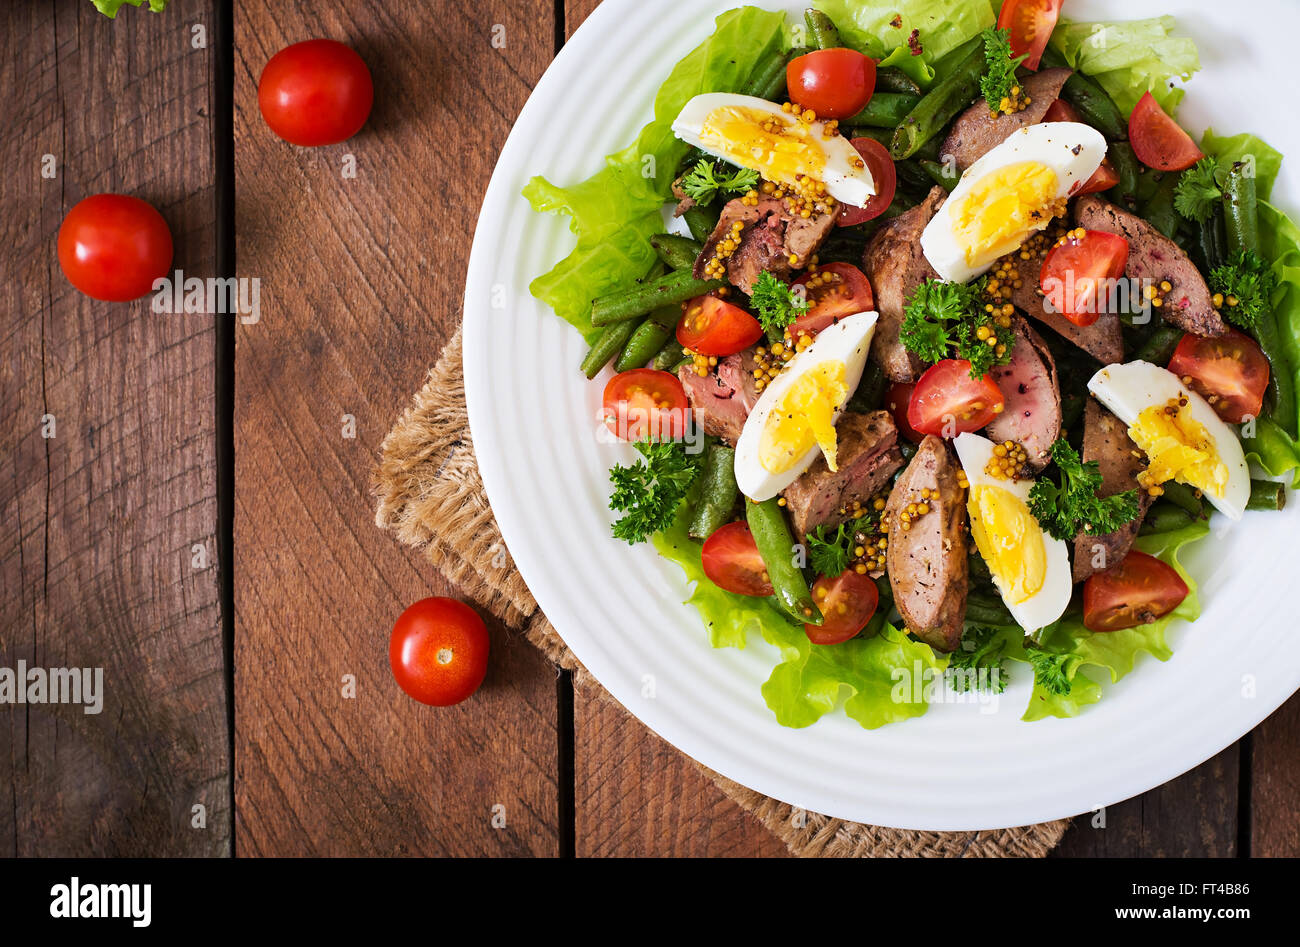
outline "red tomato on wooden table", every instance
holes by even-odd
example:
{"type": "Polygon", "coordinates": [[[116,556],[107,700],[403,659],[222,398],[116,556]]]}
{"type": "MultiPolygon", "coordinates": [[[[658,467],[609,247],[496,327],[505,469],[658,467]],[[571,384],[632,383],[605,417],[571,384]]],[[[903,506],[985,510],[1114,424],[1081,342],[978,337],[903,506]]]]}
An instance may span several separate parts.
{"type": "Polygon", "coordinates": [[[1009,41],[1014,57],[1028,54],[1023,64],[1029,70],[1037,70],[1051,34],[1057,23],[1063,0],[1005,0],[1001,8],[996,28],[1009,30],[1009,41]]]}
{"type": "Polygon", "coordinates": [[[1189,333],[1182,337],[1168,365],[1169,370],[1182,379],[1198,394],[1204,397],[1225,422],[1234,424],[1242,422],[1247,416],[1259,418],[1270,377],[1270,365],[1260,346],[1250,336],[1230,327],[1223,336],[1208,338],[1189,333]]]}
{"type": "Polygon", "coordinates": [[[373,84],[370,72],[359,55],[343,43],[327,39],[314,39],[290,45],[271,58],[263,69],[258,86],[259,108],[267,124],[276,135],[293,144],[304,146],[318,146],[338,143],[355,135],[367,121],[373,102],[373,84]]]}
{"type": "Polygon", "coordinates": [[[752,315],[740,307],[712,295],[705,295],[690,299],[676,329],[676,338],[686,349],[708,356],[726,357],[749,347],[763,336],[762,326],[752,315]]]}
{"type": "Polygon", "coordinates": [[[1162,171],[1181,171],[1193,165],[1204,156],[1188,134],[1171,117],[1166,114],[1151,93],[1147,91],[1137,103],[1129,118],[1129,140],[1136,156],[1145,166],[1162,171]]]}
{"type": "Polygon", "coordinates": [[[869,103],[874,90],[876,69],[875,60],[849,48],[831,48],[811,52],[793,59],[787,66],[787,88],[791,101],[807,109],[812,109],[819,119],[841,119],[853,116],[869,103]]]}
{"type": "Polygon", "coordinates": [[[701,552],[702,567],[705,574],[713,583],[726,591],[741,595],[761,597],[772,595],[774,590],[767,571],[747,523],[738,521],[722,525],[710,535],[703,545],[701,552]]]}
{"type": "Polygon", "coordinates": [[[400,687],[415,700],[433,706],[449,706],[465,700],[477,690],[486,675],[489,647],[489,635],[482,618],[468,605],[450,598],[430,597],[414,603],[399,616],[390,636],[389,654],[392,671],[400,687]]]}
{"type": "Polygon", "coordinates": [[[815,272],[806,272],[793,283],[794,287],[803,287],[809,306],[808,312],[791,323],[790,328],[793,338],[802,333],[814,335],[844,317],[874,310],[874,296],[869,280],[861,270],[852,264],[836,262],[819,266],[815,272]]]}
{"type": "Polygon", "coordinates": [[[1084,624],[1090,630],[1096,632],[1114,631],[1150,623],[1174,610],[1185,598],[1189,591],[1187,585],[1173,568],[1157,558],[1132,549],[1120,563],[1105,571],[1093,575],[1084,582],[1083,596],[1084,624]]]}
{"type": "Polygon", "coordinates": [[[878,605],[879,593],[875,581],[868,575],[857,573],[852,567],[835,577],[820,576],[811,588],[814,602],[823,615],[823,623],[819,626],[805,624],[805,633],[812,643],[818,645],[834,645],[850,640],[863,630],[872,617],[878,605]]]}
{"type": "Polygon", "coordinates": [[[928,369],[917,382],[908,409],[907,417],[912,428],[919,433],[951,438],[961,433],[976,431],[990,423],[1004,406],[1004,396],[992,378],[987,374],[978,379],[970,378],[971,362],[961,359],[944,359],[928,369]]]}
{"type": "Polygon", "coordinates": [[[1040,287],[1051,306],[1073,323],[1085,327],[1094,324],[1106,308],[1106,297],[1099,294],[1103,281],[1116,280],[1123,276],[1129,252],[1128,242],[1122,237],[1105,232],[1088,230],[1080,238],[1075,230],[1066,235],[1063,242],[1051,249],[1046,256],[1040,271],[1040,287]]]}
{"type": "Polygon", "coordinates": [[[63,219],[57,238],[57,253],[61,269],[71,284],[86,295],[105,301],[129,301],[150,293],[155,280],[167,276],[173,256],[173,242],[167,223],[152,205],[134,196],[104,193],[85,198],[74,206],[63,219]]]}
{"type": "Polygon", "coordinates": [[[876,193],[863,208],[845,204],[840,205],[836,222],[837,226],[853,226],[873,219],[884,213],[893,201],[896,190],[896,170],[893,160],[885,146],[871,138],[852,138],[850,142],[859,153],[871,174],[876,188],[876,193]]]}

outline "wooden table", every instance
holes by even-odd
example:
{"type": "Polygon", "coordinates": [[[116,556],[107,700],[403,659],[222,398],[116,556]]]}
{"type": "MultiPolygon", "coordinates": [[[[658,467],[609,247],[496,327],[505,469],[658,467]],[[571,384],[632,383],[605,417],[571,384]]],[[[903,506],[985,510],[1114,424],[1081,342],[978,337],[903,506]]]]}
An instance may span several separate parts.
{"type": "MultiPolygon", "coordinates": [[[[10,0],[0,13],[5,329],[0,339],[0,665],[103,666],[108,696],[101,716],[62,706],[0,707],[0,851],[17,855],[698,855],[784,855],[784,849],[679,755],[621,710],[582,696],[519,636],[494,626],[492,667],[481,693],[462,706],[434,712],[404,697],[387,670],[386,637],[401,608],[424,595],[457,593],[419,558],[373,528],[368,480],[380,440],[459,321],[465,266],[479,203],[499,149],[530,90],[595,0],[320,4],[178,0],[162,15],[127,7],[111,22],[82,0],[10,0]],[[260,280],[260,320],[246,325],[229,316],[152,314],[148,301],[103,305],[73,291],[58,270],[53,241],[62,216],[80,197],[107,190],[138,194],[160,208],[176,236],[176,266],[193,276],[237,275],[260,280]],[[271,136],[257,112],[255,82],[266,59],[289,42],[320,36],[348,41],[364,56],[376,79],[375,111],[363,133],[345,144],[308,151],[271,136]]],[[[1299,854],[1300,699],[1294,699],[1252,734],[1180,779],[1108,810],[1104,831],[1080,818],[1060,849],[1064,855],[1299,854]]]]}

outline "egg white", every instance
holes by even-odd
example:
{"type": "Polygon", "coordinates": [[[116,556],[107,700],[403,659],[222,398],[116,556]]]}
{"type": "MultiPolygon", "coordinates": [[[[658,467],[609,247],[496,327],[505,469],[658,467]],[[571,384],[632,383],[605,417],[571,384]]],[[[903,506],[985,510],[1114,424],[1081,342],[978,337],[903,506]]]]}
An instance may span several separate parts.
{"type": "Polygon", "coordinates": [[[1204,426],[1214,444],[1216,452],[1230,472],[1222,499],[1205,490],[1203,495],[1213,506],[1233,520],[1239,520],[1244,514],[1250,491],[1250,475],[1241,444],[1231,429],[1202,397],[1184,386],[1178,376],[1162,367],[1141,360],[1106,366],[1094,374],[1088,384],[1089,391],[1126,425],[1132,425],[1145,408],[1167,404],[1172,399],[1186,398],[1192,419],[1204,426]]]}
{"type": "MultiPolygon", "coordinates": [[[[704,125],[713,110],[725,107],[738,107],[755,110],[771,115],[786,125],[796,124],[799,120],[781,109],[780,105],[765,99],[732,93],[707,93],[696,96],[686,103],[672,125],[673,132],[682,140],[717,158],[755,170],[767,178],[770,170],[759,156],[745,156],[723,153],[705,144],[702,138],[704,125]]],[[[810,133],[807,140],[820,145],[825,160],[823,168],[817,177],[825,184],[827,193],[838,201],[856,206],[864,206],[876,192],[875,181],[855,148],[841,135],[823,136],[825,123],[816,120],[808,126],[810,133]]]]}
{"type": "MultiPolygon", "coordinates": [[[[943,280],[965,283],[989,270],[998,257],[994,255],[968,260],[964,251],[956,242],[951,212],[982,178],[1004,167],[1024,162],[1037,162],[1052,168],[1057,178],[1056,199],[1068,197],[1097,170],[1106,153],[1106,142],[1100,132],[1085,124],[1072,122],[1037,123],[1019,129],[968,167],[948,198],[923,231],[921,245],[924,255],[943,280]]],[[[1045,216],[1038,230],[1045,229],[1051,220],[1045,216]]]]}
{"type": "MultiPolygon", "coordinates": [[[[1034,632],[1056,621],[1069,605],[1073,585],[1067,545],[1040,528],[1046,555],[1046,568],[1042,587],[1025,601],[1013,604],[1007,600],[1000,580],[995,575],[994,582],[1008,610],[1019,626],[1028,632],[1034,632]]],[[[991,440],[977,434],[963,433],[954,440],[954,447],[971,488],[979,486],[994,486],[1015,495],[1028,505],[1029,495],[1034,481],[1030,479],[1008,481],[991,476],[986,471],[995,446],[991,440]]]]}
{"type": "Polygon", "coordinates": [[[798,377],[826,361],[844,362],[847,392],[843,403],[837,406],[833,416],[837,420],[860,383],[878,316],[872,311],[844,317],[820,332],[808,348],[794,356],[775,380],[765,388],[747,419],[737,440],[734,465],[738,488],[745,496],[760,502],[777,495],[809,468],[820,453],[820,446],[814,445],[787,470],[777,473],[766,470],[759,460],[759,449],[763,428],[774,407],[780,403],[798,377]]]}

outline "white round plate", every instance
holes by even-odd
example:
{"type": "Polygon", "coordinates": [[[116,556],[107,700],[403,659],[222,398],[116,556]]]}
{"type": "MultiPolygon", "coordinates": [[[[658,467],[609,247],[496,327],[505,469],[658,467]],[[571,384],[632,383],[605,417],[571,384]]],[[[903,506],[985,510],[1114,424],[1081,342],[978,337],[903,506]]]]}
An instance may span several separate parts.
{"type": "MultiPolygon", "coordinates": [[[[519,191],[534,173],[566,186],[595,172],[606,154],[623,148],[650,118],[654,93],[673,65],[711,32],[714,15],[737,4],[712,1],[691,3],[605,0],[545,73],[510,134],[486,194],[471,255],[465,300],[464,363],[470,421],[483,480],[509,550],[542,609],[579,659],[628,710],[681,751],[736,782],[806,810],[878,825],[933,830],[974,830],[1021,825],[1074,815],[1136,795],[1193,768],[1248,732],[1300,686],[1300,651],[1295,647],[1297,511],[1294,504],[1281,514],[1249,513],[1241,523],[1188,551],[1185,565],[1200,584],[1203,616],[1171,633],[1174,656],[1165,664],[1143,655],[1132,673],[1076,718],[1020,722],[1029,689],[1023,665],[997,706],[935,704],[920,718],[868,732],[837,709],[806,730],[781,728],[763,702],[759,689],[779,659],[775,649],[753,639],[745,650],[711,650],[679,569],[645,545],[633,548],[611,538],[607,470],[632,456],[627,446],[600,442],[596,414],[605,376],[588,384],[577,369],[586,349],[580,335],[530,295],[527,286],[573,248],[566,218],[533,213],[519,191]]],[[[1293,64],[1300,9],[1285,0],[1210,5],[1176,0],[1071,0],[1067,10],[1073,20],[1132,19],[1174,12],[1180,33],[1196,40],[1203,63],[1178,114],[1196,137],[1210,123],[1223,133],[1255,132],[1287,155],[1273,202],[1296,209],[1300,130],[1288,110],[1300,93],[1293,64]]]]}

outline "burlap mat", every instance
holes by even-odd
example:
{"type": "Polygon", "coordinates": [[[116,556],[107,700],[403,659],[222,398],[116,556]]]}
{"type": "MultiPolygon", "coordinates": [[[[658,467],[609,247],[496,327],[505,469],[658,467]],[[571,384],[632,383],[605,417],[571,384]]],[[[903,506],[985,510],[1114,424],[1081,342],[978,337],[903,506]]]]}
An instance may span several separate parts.
{"type": "MultiPolygon", "coordinates": [[[[382,443],[380,460],[372,482],[377,502],[376,523],[404,543],[417,548],[458,587],[462,595],[518,631],[557,664],[574,672],[575,686],[602,699],[614,700],[582,667],[540,611],[506,551],[477,470],[468,423],[463,383],[461,337],[459,329],[409,406],[382,443]]],[[[938,857],[999,856],[1043,857],[1059,842],[1069,820],[994,831],[955,833],[901,830],[856,823],[807,812],[798,819],[792,807],[739,785],[695,763],[719,788],[784,842],[797,856],[866,857],[915,856],[938,857]]]]}

